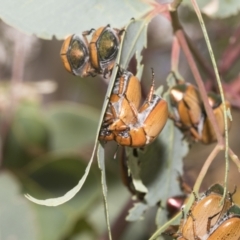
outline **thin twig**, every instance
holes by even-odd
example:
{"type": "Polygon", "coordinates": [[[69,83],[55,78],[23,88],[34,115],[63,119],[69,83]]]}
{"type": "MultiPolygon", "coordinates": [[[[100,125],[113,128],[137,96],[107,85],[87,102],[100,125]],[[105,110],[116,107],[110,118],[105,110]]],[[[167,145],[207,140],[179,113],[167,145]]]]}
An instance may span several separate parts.
{"type": "Polygon", "coordinates": [[[180,55],[180,48],[179,43],[176,37],[174,35],[173,40],[172,46],[171,59],[171,70],[174,72],[178,72],[179,57],[180,55]]]}

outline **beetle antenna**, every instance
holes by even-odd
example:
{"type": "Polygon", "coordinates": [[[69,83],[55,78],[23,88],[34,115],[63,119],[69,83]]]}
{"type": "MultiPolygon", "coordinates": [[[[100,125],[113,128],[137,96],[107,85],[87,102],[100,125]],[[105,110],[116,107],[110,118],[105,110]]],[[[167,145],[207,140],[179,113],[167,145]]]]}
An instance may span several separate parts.
{"type": "Polygon", "coordinates": [[[153,95],[155,88],[155,77],[154,70],[155,69],[151,68],[152,72],[152,82],[148,97],[147,98],[147,102],[151,102],[153,97],[153,95]]]}

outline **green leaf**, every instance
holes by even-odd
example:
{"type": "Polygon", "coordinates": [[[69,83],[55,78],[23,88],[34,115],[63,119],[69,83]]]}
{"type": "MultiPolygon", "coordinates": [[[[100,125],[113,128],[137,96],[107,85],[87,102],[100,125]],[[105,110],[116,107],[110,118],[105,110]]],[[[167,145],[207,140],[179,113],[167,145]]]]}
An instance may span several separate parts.
{"type": "Polygon", "coordinates": [[[1,1],[0,16],[5,22],[29,34],[35,34],[39,37],[47,39],[51,39],[54,34],[59,39],[63,39],[67,34],[79,33],[92,28],[96,28],[110,24],[114,27],[121,28],[129,22],[132,17],[136,19],[144,15],[151,10],[151,6],[142,1],[135,0],[127,1],[117,0],[113,1],[105,0],[100,1],[86,0],[73,0],[70,2],[66,0],[60,0],[56,2],[55,0],[34,0],[34,1],[14,0],[10,1],[6,0],[1,1]]]}
{"type": "MultiPolygon", "coordinates": [[[[225,18],[238,14],[238,13],[240,9],[240,1],[238,0],[214,0],[208,1],[210,0],[198,0],[198,4],[202,12],[209,16],[209,17],[216,18],[225,18]]],[[[183,1],[183,4],[185,4],[192,7],[191,0],[187,0],[183,1]]]]}
{"type": "Polygon", "coordinates": [[[34,213],[29,202],[19,193],[19,186],[17,182],[12,175],[7,172],[1,172],[0,177],[0,203],[1,201],[0,210],[0,239],[19,239],[30,240],[37,239],[38,234],[37,229],[36,221],[34,217],[34,213]]]}
{"type": "Polygon", "coordinates": [[[82,104],[77,104],[62,102],[63,103],[52,104],[46,111],[46,118],[48,121],[51,134],[51,150],[75,150],[80,151],[90,144],[94,141],[100,112],[98,110],[82,104]]]}

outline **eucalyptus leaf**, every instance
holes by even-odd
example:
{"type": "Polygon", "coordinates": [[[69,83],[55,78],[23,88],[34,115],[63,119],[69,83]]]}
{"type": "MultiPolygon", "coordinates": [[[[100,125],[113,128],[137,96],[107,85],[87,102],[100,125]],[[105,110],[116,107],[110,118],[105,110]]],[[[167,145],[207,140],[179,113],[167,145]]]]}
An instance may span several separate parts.
{"type": "Polygon", "coordinates": [[[96,28],[110,24],[114,27],[120,28],[126,25],[132,17],[136,19],[143,16],[151,10],[152,6],[143,1],[133,0],[129,1],[115,0],[116,1],[106,0],[99,1],[91,0],[74,0],[70,2],[66,0],[36,0],[27,2],[23,0],[14,0],[10,1],[6,0],[1,1],[0,17],[8,24],[29,34],[34,34],[41,38],[47,39],[51,39],[54,34],[59,39],[63,39],[67,35],[75,33],[79,33],[92,28],[96,28]]]}
{"type": "MultiPolygon", "coordinates": [[[[216,18],[225,18],[238,14],[238,13],[240,10],[240,1],[238,0],[224,1],[226,0],[210,0],[212,1],[206,0],[197,0],[198,4],[202,12],[209,16],[209,17],[216,18]]],[[[192,8],[191,0],[186,0],[182,2],[192,8]]]]}

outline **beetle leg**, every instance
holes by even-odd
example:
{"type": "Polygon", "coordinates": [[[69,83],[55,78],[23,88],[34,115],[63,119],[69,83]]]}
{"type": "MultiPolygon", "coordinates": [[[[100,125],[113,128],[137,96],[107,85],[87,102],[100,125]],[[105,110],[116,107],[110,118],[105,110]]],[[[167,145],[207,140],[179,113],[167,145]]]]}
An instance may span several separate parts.
{"type": "Polygon", "coordinates": [[[149,93],[147,97],[146,102],[149,103],[152,101],[154,92],[155,81],[154,78],[155,76],[153,68],[151,68],[152,70],[152,82],[149,93]]]}
{"type": "Polygon", "coordinates": [[[120,36],[124,33],[122,32],[126,32],[126,29],[124,28],[121,29],[113,28],[117,33],[118,36],[120,36]]]}
{"type": "Polygon", "coordinates": [[[96,30],[93,28],[89,29],[91,30],[87,30],[81,33],[83,34],[81,35],[85,36],[89,35],[94,31],[96,30]]]}
{"type": "Polygon", "coordinates": [[[207,233],[209,233],[212,226],[211,227],[211,222],[213,218],[214,218],[221,213],[221,211],[217,213],[212,216],[208,217],[207,226],[207,233]]]}
{"type": "Polygon", "coordinates": [[[193,235],[195,240],[202,240],[197,236],[196,229],[197,226],[196,225],[196,220],[192,213],[192,211],[189,211],[189,215],[192,219],[193,223],[193,235]]]}
{"type": "Polygon", "coordinates": [[[112,128],[111,124],[108,128],[109,130],[119,132],[125,131],[129,131],[129,126],[128,126],[124,124],[123,124],[119,126],[115,126],[112,128]]]}
{"type": "Polygon", "coordinates": [[[234,190],[231,194],[230,192],[228,193],[230,201],[231,201],[232,204],[233,202],[233,198],[232,198],[235,193],[236,193],[237,188],[236,184],[234,190]]]}
{"type": "Polygon", "coordinates": [[[136,119],[137,119],[138,113],[138,112],[134,104],[128,100],[126,96],[125,97],[127,101],[128,101],[129,105],[130,106],[132,111],[135,118],[136,119]]]}
{"type": "Polygon", "coordinates": [[[106,67],[103,72],[103,78],[106,79],[107,77],[106,76],[109,72],[109,71],[106,67]]]}
{"type": "Polygon", "coordinates": [[[194,127],[190,127],[190,129],[189,129],[191,133],[195,139],[196,141],[200,141],[202,139],[198,132],[197,131],[194,127]]]}

